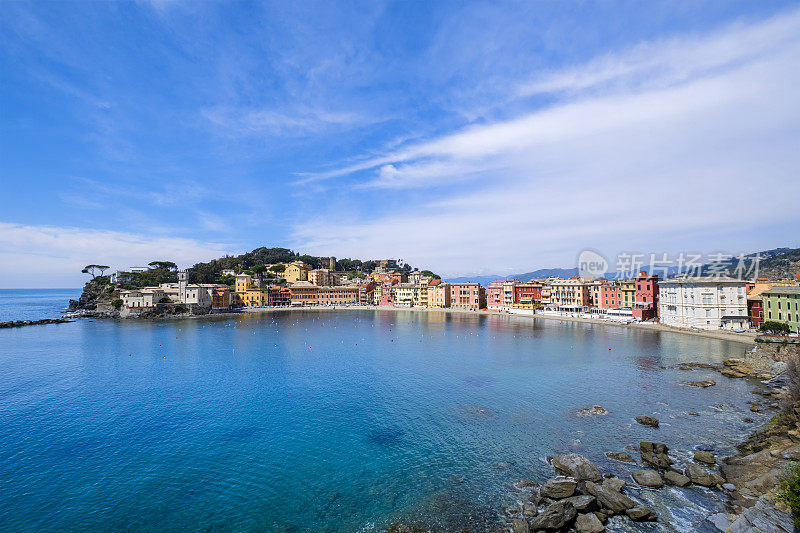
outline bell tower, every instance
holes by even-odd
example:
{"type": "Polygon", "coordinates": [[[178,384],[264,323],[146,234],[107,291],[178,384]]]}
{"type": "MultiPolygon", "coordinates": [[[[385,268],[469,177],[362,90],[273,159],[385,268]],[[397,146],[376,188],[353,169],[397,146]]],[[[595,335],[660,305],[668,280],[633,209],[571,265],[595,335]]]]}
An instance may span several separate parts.
{"type": "Polygon", "coordinates": [[[182,304],[186,302],[187,277],[187,272],[184,270],[178,272],[178,278],[179,300],[182,304]]]}

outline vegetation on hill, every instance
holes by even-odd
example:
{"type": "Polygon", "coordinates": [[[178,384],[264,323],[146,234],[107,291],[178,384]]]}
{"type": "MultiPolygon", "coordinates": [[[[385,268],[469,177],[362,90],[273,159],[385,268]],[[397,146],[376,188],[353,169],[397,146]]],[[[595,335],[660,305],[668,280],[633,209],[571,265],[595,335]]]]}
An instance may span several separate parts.
{"type": "MultiPolygon", "coordinates": [[[[315,268],[327,267],[326,258],[297,253],[287,248],[271,248],[261,247],[249,252],[235,256],[227,256],[204,263],[198,263],[187,270],[190,283],[227,283],[232,284],[232,280],[226,280],[222,274],[222,270],[233,270],[237,273],[244,272],[252,275],[257,278],[269,280],[279,278],[278,274],[283,272],[286,264],[296,261],[301,261],[315,268]]],[[[336,266],[336,271],[341,272],[355,273],[359,272],[369,274],[376,268],[378,263],[373,260],[363,261],[358,259],[344,258],[337,261],[336,266]]],[[[403,265],[403,269],[410,270],[410,265],[403,265]]]]}

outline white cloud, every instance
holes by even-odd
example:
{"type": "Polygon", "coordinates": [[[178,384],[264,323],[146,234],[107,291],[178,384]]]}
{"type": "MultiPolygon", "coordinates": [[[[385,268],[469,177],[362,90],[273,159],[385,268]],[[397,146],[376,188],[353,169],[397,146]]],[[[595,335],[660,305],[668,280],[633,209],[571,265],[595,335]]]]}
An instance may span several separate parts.
{"type": "Polygon", "coordinates": [[[26,287],[49,288],[82,286],[87,276],[79,273],[84,265],[92,263],[109,265],[115,270],[148,263],[153,260],[170,260],[183,267],[222,256],[231,252],[229,247],[223,244],[202,242],[194,239],[143,235],[131,233],[68,227],[35,226],[0,222],[0,286],[5,288],[26,287]]]}
{"type": "Polygon", "coordinates": [[[785,238],[795,238],[800,224],[800,192],[793,186],[800,163],[800,112],[796,88],[800,82],[800,11],[757,24],[734,26],[710,36],[648,44],[551,75],[524,89],[529,92],[558,91],[575,94],[551,106],[505,122],[477,126],[306,179],[330,179],[372,169],[378,172],[365,186],[391,188],[393,192],[458,182],[456,186],[416,200],[373,218],[366,214],[354,223],[330,224],[329,219],[305,221],[295,227],[295,245],[312,253],[318,250],[339,250],[343,254],[403,257],[413,263],[423,262],[448,274],[474,271],[484,267],[498,271],[565,265],[583,247],[616,250],[636,245],[654,252],[666,246],[684,245],[719,246],[761,226],[785,227],[785,238]],[[715,243],[697,234],[714,234],[715,243]]]}
{"type": "Polygon", "coordinates": [[[272,109],[255,108],[216,107],[203,110],[202,115],[218,129],[235,136],[244,136],[262,134],[287,135],[301,135],[318,132],[334,126],[342,127],[365,123],[365,118],[353,112],[339,112],[301,107],[286,112],[272,109]]]}

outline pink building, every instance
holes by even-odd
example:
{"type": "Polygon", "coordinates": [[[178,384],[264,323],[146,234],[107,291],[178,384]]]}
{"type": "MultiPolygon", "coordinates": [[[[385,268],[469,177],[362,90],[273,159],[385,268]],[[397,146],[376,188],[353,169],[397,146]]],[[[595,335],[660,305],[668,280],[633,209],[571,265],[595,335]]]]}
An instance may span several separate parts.
{"type": "Polygon", "coordinates": [[[471,282],[463,283],[450,283],[451,299],[451,307],[456,308],[463,308],[475,310],[481,309],[486,307],[486,290],[479,283],[471,282]]]}
{"type": "Polygon", "coordinates": [[[491,310],[500,310],[503,306],[503,289],[505,281],[503,280],[494,280],[489,283],[488,288],[486,292],[487,296],[487,307],[491,310]]]}

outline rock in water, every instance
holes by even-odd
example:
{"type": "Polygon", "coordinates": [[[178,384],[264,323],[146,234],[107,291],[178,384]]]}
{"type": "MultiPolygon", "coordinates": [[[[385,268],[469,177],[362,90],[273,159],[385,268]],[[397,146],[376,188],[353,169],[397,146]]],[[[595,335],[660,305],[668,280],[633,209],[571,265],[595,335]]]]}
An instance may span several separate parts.
{"type": "Polygon", "coordinates": [[[685,487],[691,483],[690,479],[682,474],[671,470],[668,470],[664,475],[664,480],[667,484],[681,487],[685,487]]]}
{"type": "Polygon", "coordinates": [[[580,416],[602,416],[607,414],[608,412],[606,409],[599,405],[595,405],[591,407],[579,410],[577,414],[580,416]]]}
{"type": "Polygon", "coordinates": [[[596,487],[596,497],[601,506],[616,514],[622,513],[635,506],[635,502],[631,499],[612,487],[604,484],[596,487]]]}
{"type": "Polygon", "coordinates": [[[646,415],[641,415],[634,418],[639,424],[655,428],[659,428],[659,419],[646,415]]]}
{"type": "Polygon", "coordinates": [[[524,519],[518,518],[512,519],[512,533],[530,533],[530,527],[528,521],[524,519]]]}
{"type": "Polygon", "coordinates": [[[657,514],[648,507],[644,506],[637,506],[627,510],[626,513],[632,520],[637,521],[652,521],[657,520],[657,514]]]}
{"type": "Polygon", "coordinates": [[[621,478],[612,477],[605,480],[602,485],[611,489],[615,491],[620,491],[626,484],[621,478]]]}
{"type": "Polygon", "coordinates": [[[657,471],[650,469],[643,469],[632,472],[632,476],[637,484],[647,487],[656,488],[660,488],[664,483],[660,475],[657,471]]]}
{"type": "Polygon", "coordinates": [[[605,527],[595,514],[590,513],[588,514],[581,514],[577,516],[575,528],[578,533],[600,533],[605,530],[605,527]]]}
{"type": "Polygon", "coordinates": [[[558,476],[547,481],[542,487],[540,492],[542,496],[553,499],[562,499],[567,498],[573,495],[577,486],[577,482],[574,478],[562,476],[558,476]]]}
{"type": "Polygon", "coordinates": [[[602,476],[596,465],[582,455],[574,453],[558,455],[553,457],[552,463],[554,468],[561,473],[571,477],[578,481],[598,481],[602,480],[602,476]]]}
{"type": "Polygon", "coordinates": [[[627,453],[621,452],[606,452],[605,456],[610,459],[622,462],[636,463],[633,457],[627,453]]]}
{"type": "Polygon", "coordinates": [[[596,506],[596,498],[591,495],[578,495],[565,499],[564,501],[572,503],[576,510],[580,512],[584,512],[593,510],[596,506]]]}
{"type": "Polygon", "coordinates": [[[668,448],[665,444],[649,442],[640,442],[640,451],[642,460],[646,463],[658,469],[664,470],[668,468],[673,462],[667,455],[668,448]]]}
{"type": "Polygon", "coordinates": [[[701,388],[705,388],[709,387],[714,386],[716,385],[716,381],[708,379],[710,380],[692,381],[684,383],[687,384],[685,385],[701,388]]]}
{"type": "Polygon", "coordinates": [[[710,465],[715,465],[716,461],[715,456],[711,453],[707,451],[701,451],[703,450],[694,452],[694,460],[698,462],[704,463],[710,465]]]}
{"type": "Polygon", "coordinates": [[[689,463],[685,470],[685,474],[693,483],[707,487],[711,487],[717,485],[721,485],[726,482],[722,477],[715,473],[710,471],[700,465],[689,463]]]}
{"type": "Polygon", "coordinates": [[[549,505],[536,517],[531,522],[531,529],[535,531],[542,530],[557,530],[562,528],[576,518],[577,512],[570,502],[560,501],[549,505]]]}
{"type": "Polygon", "coordinates": [[[537,506],[531,503],[523,503],[523,508],[522,515],[528,517],[533,517],[537,515],[538,511],[537,506]]]}

